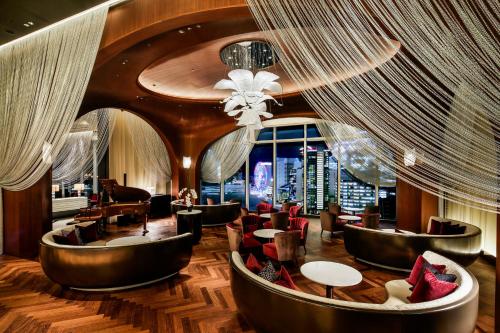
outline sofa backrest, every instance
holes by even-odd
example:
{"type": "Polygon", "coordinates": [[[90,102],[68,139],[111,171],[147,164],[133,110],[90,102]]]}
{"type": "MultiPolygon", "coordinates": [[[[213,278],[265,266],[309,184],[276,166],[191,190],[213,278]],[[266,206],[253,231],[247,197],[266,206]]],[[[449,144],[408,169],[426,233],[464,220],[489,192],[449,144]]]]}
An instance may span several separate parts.
{"type": "MultiPolygon", "coordinates": [[[[481,229],[471,224],[456,220],[445,218],[435,216],[431,216],[428,221],[426,232],[429,233],[431,228],[431,220],[435,220],[439,222],[447,222],[449,221],[453,225],[457,224],[461,226],[465,226],[466,228],[464,233],[458,235],[467,235],[479,232],[480,234],[481,230],[481,229]]],[[[445,236],[447,235],[443,235],[441,236],[445,236]]]]}

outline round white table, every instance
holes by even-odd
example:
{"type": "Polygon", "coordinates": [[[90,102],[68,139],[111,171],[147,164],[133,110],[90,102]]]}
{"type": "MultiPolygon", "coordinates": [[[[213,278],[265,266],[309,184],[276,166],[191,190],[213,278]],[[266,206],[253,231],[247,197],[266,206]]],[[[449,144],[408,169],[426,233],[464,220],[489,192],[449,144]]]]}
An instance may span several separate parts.
{"type": "Polygon", "coordinates": [[[356,221],[361,221],[362,219],[361,217],[352,215],[341,215],[337,218],[341,220],[345,220],[349,223],[358,222],[356,221]]]}
{"type": "Polygon", "coordinates": [[[260,217],[270,219],[271,217],[271,213],[264,213],[259,215],[260,217]]]}
{"type": "Polygon", "coordinates": [[[310,280],[314,281],[314,282],[326,285],[326,297],[333,298],[333,287],[342,287],[356,285],[362,281],[362,276],[359,271],[349,266],[339,263],[328,261],[314,261],[303,264],[300,269],[301,274],[310,280]]]}
{"type": "Polygon", "coordinates": [[[358,212],[363,212],[365,208],[355,208],[343,207],[343,210],[349,212],[351,212],[353,215],[358,212]]]}
{"type": "Polygon", "coordinates": [[[152,240],[147,236],[125,236],[127,237],[122,237],[110,240],[111,241],[106,242],[106,246],[118,246],[133,245],[145,243],[149,242],[152,240]]]}
{"type": "Polygon", "coordinates": [[[254,236],[262,238],[267,238],[270,242],[275,236],[275,234],[282,232],[283,232],[283,230],[275,229],[258,229],[253,232],[254,236]]]}

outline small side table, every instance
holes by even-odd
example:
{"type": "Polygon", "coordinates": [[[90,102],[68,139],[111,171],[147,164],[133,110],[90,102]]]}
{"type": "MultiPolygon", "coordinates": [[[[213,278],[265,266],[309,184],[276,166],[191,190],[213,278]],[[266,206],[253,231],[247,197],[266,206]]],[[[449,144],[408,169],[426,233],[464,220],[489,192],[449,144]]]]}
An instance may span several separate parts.
{"type": "Polygon", "coordinates": [[[268,239],[269,243],[275,236],[275,234],[283,232],[283,230],[275,229],[258,229],[253,232],[253,235],[257,237],[264,238],[268,239]]]}
{"type": "Polygon", "coordinates": [[[314,261],[303,264],[300,269],[301,274],[310,280],[314,281],[314,282],[326,285],[326,298],[333,298],[333,287],[340,287],[356,285],[362,281],[362,276],[359,271],[349,266],[339,263],[327,261],[314,261]]]}
{"type": "Polygon", "coordinates": [[[357,222],[362,220],[362,218],[358,216],[348,215],[341,215],[337,217],[339,218],[338,219],[347,221],[348,224],[352,223],[357,222]]]}
{"type": "Polygon", "coordinates": [[[177,234],[179,235],[190,231],[193,235],[193,243],[198,244],[202,236],[202,223],[201,218],[202,210],[191,210],[193,211],[183,210],[177,211],[177,234]]]}

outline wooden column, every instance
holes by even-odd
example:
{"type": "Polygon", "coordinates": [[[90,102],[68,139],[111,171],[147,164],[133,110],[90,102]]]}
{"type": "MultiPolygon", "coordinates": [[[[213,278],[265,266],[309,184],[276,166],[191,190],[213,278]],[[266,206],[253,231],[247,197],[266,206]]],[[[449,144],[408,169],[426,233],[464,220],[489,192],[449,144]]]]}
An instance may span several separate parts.
{"type": "Polygon", "coordinates": [[[412,231],[417,233],[424,232],[430,216],[438,216],[438,197],[421,190],[401,180],[397,179],[396,186],[396,211],[397,227],[405,230],[412,231]]]}
{"type": "Polygon", "coordinates": [[[22,191],[11,191],[3,190],[3,221],[4,253],[18,257],[31,259],[38,255],[39,241],[44,234],[51,230],[52,216],[52,201],[51,194],[52,174],[50,169],[34,186],[22,191]]]}

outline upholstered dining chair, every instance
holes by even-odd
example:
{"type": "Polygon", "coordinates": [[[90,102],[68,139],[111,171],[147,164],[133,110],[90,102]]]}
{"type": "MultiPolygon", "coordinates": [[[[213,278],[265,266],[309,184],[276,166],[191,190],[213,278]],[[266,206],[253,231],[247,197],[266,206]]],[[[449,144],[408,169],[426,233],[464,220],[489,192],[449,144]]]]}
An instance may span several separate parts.
{"type": "Polygon", "coordinates": [[[215,203],[214,199],[208,197],[207,200],[207,205],[214,205],[215,203]]]}
{"type": "Polygon", "coordinates": [[[240,248],[242,240],[242,233],[240,228],[230,223],[226,224],[227,236],[228,234],[229,247],[230,251],[240,251],[240,248]]]}
{"type": "Polygon", "coordinates": [[[289,212],[289,217],[291,218],[295,218],[300,216],[300,213],[302,209],[302,206],[299,206],[298,205],[290,207],[289,212]]]}
{"type": "Polygon", "coordinates": [[[328,203],[328,212],[337,216],[337,217],[341,215],[342,215],[341,208],[341,206],[336,203],[330,203],[332,202],[328,203]]]}
{"type": "Polygon", "coordinates": [[[265,213],[269,213],[276,212],[278,211],[274,208],[273,208],[272,204],[268,203],[263,201],[256,205],[257,214],[260,215],[265,213]]]}
{"type": "Polygon", "coordinates": [[[294,230],[292,231],[287,231],[275,234],[273,243],[268,243],[263,245],[263,253],[268,257],[280,262],[293,261],[296,265],[297,261],[297,249],[299,245],[300,241],[300,230],[294,230]]]}
{"type": "Polygon", "coordinates": [[[242,225],[242,229],[244,234],[251,233],[256,230],[262,228],[262,220],[259,216],[255,215],[246,215],[248,216],[243,216],[241,217],[242,225]]]}
{"type": "Polygon", "coordinates": [[[379,229],[380,218],[380,214],[378,213],[372,213],[370,214],[363,214],[362,216],[362,220],[361,220],[363,227],[373,229],[379,229]]]}
{"type": "Polygon", "coordinates": [[[281,207],[281,211],[283,211],[287,212],[291,209],[290,208],[297,205],[297,202],[283,202],[281,207]]]}
{"type": "Polygon", "coordinates": [[[301,232],[300,235],[300,241],[299,245],[303,247],[304,248],[304,252],[306,255],[306,244],[308,229],[309,224],[309,220],[305,218],[301,217],[297,217],[295,218],[290,218],[289,221],[290,225],[289,226],[289,230],[298,230],[301,232]]]}
{"type": "Polygon", "coordinates": [[[320,237],[322,236],[323,232],[323,231],[327,231],[331,233],[332,238],[333,234],[343,232],[343,228],[346,223],[347,222],[339,219],[338,220],[338,215],[334,214],[329,211],[321,211],[320,214],[321,230],[320,237]]]}
{"type": "Polygon", "coordinates": [[[289,213],[287,212],[278,212],[276,213],[272,213],[271,216],[271,222],[270,220],[273,229],[286,230],[288,229],[289,221],[288,216],[289,218],[289,213]]]}
{"type": "Polygon", "coordinates": [[[247,208],[241,207],[240,210],[240,214],[241,218],[243,216],[248,216],[249,214],[249,210],[247,208]]]}

